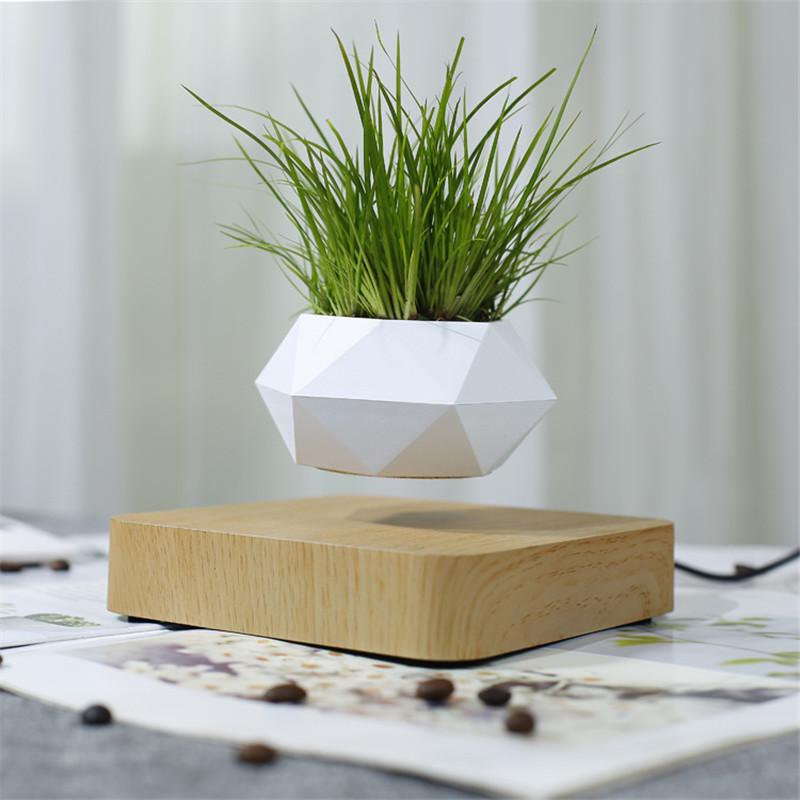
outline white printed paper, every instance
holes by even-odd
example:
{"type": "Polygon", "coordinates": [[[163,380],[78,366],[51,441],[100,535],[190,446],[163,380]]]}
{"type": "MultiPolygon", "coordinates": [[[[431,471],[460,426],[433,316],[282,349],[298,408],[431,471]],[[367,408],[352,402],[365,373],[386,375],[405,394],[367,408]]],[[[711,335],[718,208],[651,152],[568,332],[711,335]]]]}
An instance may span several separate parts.
{"type": "Polygon", "coordinates": [[[0,588],[0,648],[4,648],[113,635],[121,633],[158,630],[161,626],[154,623],[129,622],[127,618],[106,610],[107,582],[107,563],[104,559],[75,564],[69,572],[53,572],[47,569],[29,569],[22,572],[3,575],[3,582],[0,588]]]}

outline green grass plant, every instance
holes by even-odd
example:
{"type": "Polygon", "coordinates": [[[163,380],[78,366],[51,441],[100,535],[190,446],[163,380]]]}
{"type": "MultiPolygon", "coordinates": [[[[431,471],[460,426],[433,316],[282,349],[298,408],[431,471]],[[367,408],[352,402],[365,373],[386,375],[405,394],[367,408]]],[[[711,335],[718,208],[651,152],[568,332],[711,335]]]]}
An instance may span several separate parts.
{"type": "Polygon", "coordinates": [[[558,221],[554,218],[568,194],[590,175],[653,144],[614,154],[610,151],[630,126],[626,116],[604,143],[575,148],[557,169],[553,158],[564,150],[580,113],[568,114],[568,105],[595,36],[594,32],[558,105],[546,114],[532,135],[524,138],[522,125],[502,137],[528,97],[556,72],[554,67],[515,94],[511,90],[515,77],[502,82],[477,102],[469,105],[465,91],[457,92],[458,67],[464,45],[462,37],[446,70],[441,90],[433,100],[418,100],[403,78],[399,37],[391,54],[377,33],[378,56],[390,64],[390,80],[383,79],[376,65],[376,47],[363,60],[354,46],[350,52],[335,34],[360,124],[359,143],[350,147],[331,120],[319,121],[295,89],[295,94],[313,131],[307,136],[267,113],[234,106],[257,117],[258,126],[246,126],[187,88],[194,99],[233,127],[239,154],[286,215],[297,235],[287,240],[271,235],[248,213],[249,224],[220,226],[237,246],[255,248],[275,257],[315,314],[394,319],[493,321],[529,299],[548,266],[561,263],[576,250],[561,251],[562,235],[574,218],[558,221]],[[476,134],[476,125],[495,110],[476,134]]]}

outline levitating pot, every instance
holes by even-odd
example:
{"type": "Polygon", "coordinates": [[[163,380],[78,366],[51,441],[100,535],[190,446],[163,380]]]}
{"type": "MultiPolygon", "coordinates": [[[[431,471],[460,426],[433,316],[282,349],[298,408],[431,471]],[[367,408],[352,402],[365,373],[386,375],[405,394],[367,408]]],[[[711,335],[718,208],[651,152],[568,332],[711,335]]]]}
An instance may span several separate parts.
{"type": "Polygon", "coordinates": [[[555,402],[555,395],[507,321],[484,323],[385,320],[301,314],[255,382],[294,460],[299,464],[341,472],[374,476],[428,478],[470,477],[488,474],[503,463],[555,402]]]}

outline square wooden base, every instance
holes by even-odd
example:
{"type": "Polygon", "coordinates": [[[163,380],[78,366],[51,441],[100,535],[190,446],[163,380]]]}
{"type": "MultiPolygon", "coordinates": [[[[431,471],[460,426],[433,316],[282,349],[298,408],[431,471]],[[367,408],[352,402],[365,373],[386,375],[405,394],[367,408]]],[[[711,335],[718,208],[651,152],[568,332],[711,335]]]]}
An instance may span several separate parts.
{"type": "Polygon", "coordinates": [[[111,519],[108,609],[131,616],[253,634],[410,659],[456,661],[481,659],[659,615],[673,608],[673,524],[665,521],[579,513],[357,496],[256,503],[125,515],[111,519]]]}

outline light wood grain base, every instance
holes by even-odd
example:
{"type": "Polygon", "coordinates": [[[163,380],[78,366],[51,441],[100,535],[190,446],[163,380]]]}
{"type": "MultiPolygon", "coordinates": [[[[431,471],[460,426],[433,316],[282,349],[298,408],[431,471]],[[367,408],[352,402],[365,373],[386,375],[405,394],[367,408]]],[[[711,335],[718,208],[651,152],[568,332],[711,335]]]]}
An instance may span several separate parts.
{"type": "Polygon", "coordinates": [[[481,659],[655,616],[673,609],[673,524],[661,520],[373,497],[332,497],[187,509],[119,516],[112,519],[108,606],[114,612],[144,618],[254,634],[412,659],[452,661],[481,659]]]}

